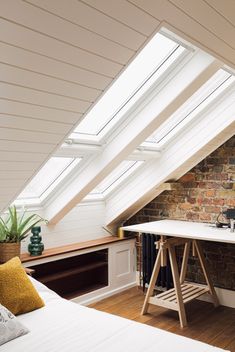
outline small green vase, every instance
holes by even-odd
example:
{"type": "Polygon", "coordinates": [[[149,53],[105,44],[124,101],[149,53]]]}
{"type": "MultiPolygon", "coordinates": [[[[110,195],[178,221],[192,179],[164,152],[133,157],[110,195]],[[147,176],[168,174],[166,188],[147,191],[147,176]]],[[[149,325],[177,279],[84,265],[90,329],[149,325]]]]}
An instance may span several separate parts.
{"type": "Polygon", "coordinates": [[[30,238],[30,242],[28,246],[28,250],[31,256],[37,256],[41,255],[44,249],[44,244],[40,241],[42,241],[42,238],[40,234],[41,230],[41,227],[39,226],[31,228],[31,231],[33,235],[30,238]]]}

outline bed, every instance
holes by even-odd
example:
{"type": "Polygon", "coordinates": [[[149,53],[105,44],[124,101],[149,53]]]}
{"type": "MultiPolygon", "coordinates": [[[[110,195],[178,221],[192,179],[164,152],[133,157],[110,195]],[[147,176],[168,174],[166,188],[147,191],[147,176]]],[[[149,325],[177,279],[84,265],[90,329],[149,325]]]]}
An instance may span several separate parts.
{"type": "Polygon", "coordinates": [[[0,347],[0,352],[70,352],[118,352],[123,351],[132,352],[154,352],[158,351],[165,352],[206,352],[220,352],[224,350],[190,339],[180,336],[152,327],[99,311],[68,301],[62,298],[42,284],[32,278],[31,279],[34,285],[45,303],[45,307],[36,310],[25,314],[19,315],[18,318],[30,331],[29,333],[5,344],[0,347]]]}

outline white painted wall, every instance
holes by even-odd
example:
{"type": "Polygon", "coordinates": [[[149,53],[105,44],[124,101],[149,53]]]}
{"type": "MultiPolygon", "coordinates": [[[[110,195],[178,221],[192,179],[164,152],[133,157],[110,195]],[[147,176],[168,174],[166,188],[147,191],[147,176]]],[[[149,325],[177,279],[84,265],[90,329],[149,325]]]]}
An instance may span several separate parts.
{"type": "MultiPolygon", "coordinates": [[[[41,234],[43,238],[43,242],[46,248],[50,248],[79,242],[91,240],[102,237],[109,236],[109,235],[102,227],[104,224],[104,219],[105,205],[103,201],[98,202],[84,203],[79,204],[62,219],[58,224],[49,226],[42,225],[42,230],[41,234]]],[[[27,252],[27,248],[29,241],[29,236],[22,243],[21,248],[21,252],[27,252]]],[[[39,211],[35,211],[35,213],[40,213],[39,211]]]]}

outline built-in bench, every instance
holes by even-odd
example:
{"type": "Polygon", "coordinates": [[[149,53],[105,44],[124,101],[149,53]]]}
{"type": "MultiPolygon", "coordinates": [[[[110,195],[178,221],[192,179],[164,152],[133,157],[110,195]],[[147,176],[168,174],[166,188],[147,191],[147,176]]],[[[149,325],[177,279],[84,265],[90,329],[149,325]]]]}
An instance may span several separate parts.
{"type": "Polygon", "coordinates": [[[27,253],[21,254],[21,260],[24,266],[33,271],[33,275],[36,279],[45,284],[62,296],[69,299],[75,299],[79,301],[83,298],[92,296],[97,298],[97,294],[101,293],[104,294],[114,290],[118,292],[123,288],[124,289],[135,283],[135,267],[134,252],[135,248],[134,243],[134,239],[109,236],[93,240],[47,249],[39,256],[31,256],[27,253]]]}

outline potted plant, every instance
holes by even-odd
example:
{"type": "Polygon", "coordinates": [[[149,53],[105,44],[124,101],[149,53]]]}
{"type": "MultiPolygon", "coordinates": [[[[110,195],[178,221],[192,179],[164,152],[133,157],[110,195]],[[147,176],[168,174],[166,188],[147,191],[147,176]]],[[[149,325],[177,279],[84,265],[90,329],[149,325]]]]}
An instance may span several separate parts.
{"type": "Polygon", "coordinates": [[[20,256],[20,247],[21,241],[27,237],[32,228],[40,222],[46,222],[43,218],[36,214],[34,214],[27,216],[25,211],[21,214],[17,211],[16,206],[12,205],[14,206],[8,208],[8,215],[0,217],[0,262],[3,263],[7,261],[15,256],[20,256]]]}

